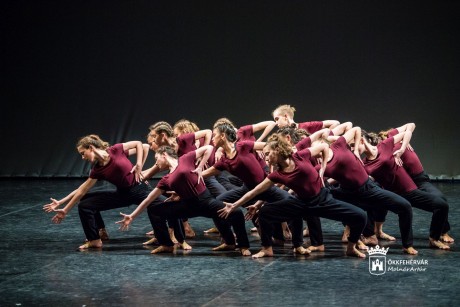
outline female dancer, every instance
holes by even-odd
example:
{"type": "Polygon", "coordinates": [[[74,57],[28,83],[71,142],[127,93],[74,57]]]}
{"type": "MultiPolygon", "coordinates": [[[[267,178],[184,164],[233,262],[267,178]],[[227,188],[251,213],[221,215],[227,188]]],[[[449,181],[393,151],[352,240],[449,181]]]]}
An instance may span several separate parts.
{"type": "MultiPolygon", "coordinates": [[[[358,146],[354,148],[354,152],[351,151],[348,143],[358,144],[361,138],[361,131],[360,127],[353,127],[331,144],[329,150],[329,157],[324,175],[335,180],[339,184],[339,188],[332,188],[331,192],[334,198],[350,203],[372,213],[376,207],[380,209],[390,210],[399,215],[399,226],[401,234],[404,253],[415,255],[417,252],[413,247],[412,222],[412,208],[409,202],[402,197],[387,190],[382,189],[370,179],[360,158],[358,146]]],[[[365,227],[363,234],[367,241],[374,245],[378,244],[374,231],[374,227],[368,222],[369,227],[365,227]]],[[[319,140],[312,144],[324,142],[324,140],[319,140]]]]}
{"type": "Polygon", "coordinates": [[[402,166],[402,162],[400,158],[406,149],[412,135],[412,130],[406,130],[405,132],[399,133],[379,143],[378,138],[376,134],[369,134],[363,131],[361,140],[358,145],[360,154],[366,154],[363,160],[366,171],[379,183],[386,189],[398,194],[410,202],[412,206],[433,213],[430,227],[429,244],[432,247],[446,250],[451,248],[439,240],[444,228],[448,217],[449,206],[446,201],[439,197],[418,189],[416,185],[402,166]],[[402,142],[400,149],[395,149],[395,144],[402,142]]]}
{"type": "MultiPolygon", "coordinates": [[[[272,113],[275,123],[281,128],[288,126],[303,129],[307,131],[310,134],[322,129],[325,128],[333,129],[341,125],[339,121],[335,120],[313,121],[310,122],[296,123],[294,119],[295,108],[289,105],[279,105],[272,113]]],[[[347,127],[351,127],[351,123],[348,122],[344,124],[338,129],[344,131],[341,133],[344,133],[347,127]]]]}
{"type": "MultiPolygon", "coordinates": [[[[241,210],[236,212],[230,217],[229,222],[219,217],[217,211],[225,206],[222,202],[215,199],[206,188],[201,173],[204,166],[212,152],[212,146],[206,145],[188,153],[178,158],[176,151],[172,148],[168,146],[162,146],[156,153],[156,165],[162,170],[169,170],[169,174],[165,175],[159,182],[156,187],[140,205],[129,215],[121,213],[124,219],[116,223],[121,224],[121,229],[126,230],[132,221],[151,203],[159,197],[166,191],[175,191],[180,198],[180,201],[166,202],[150,206],[153,215],[165,218],[189,218],[199,216],[209,217],[213,219],[217,227],[225,242],[226,250],[235,250],[235,238],[231,229],[230,225],[233,226],[238,242],[238,248],[243,256],[250,256],[249,243],[245,227],[244,215],[241,210]],[[198,167],[195,166],[199,160],[198,167]]],[[[169,252],[173,252],[173,244],[168,235],[155,229],[155,234],[161,246],[151,252],[152,254],[169,252]]],[[[222,248],[218,247],[212,250],[222,250],[222,248]]]]}
{"type": "MultiPolygon", "coordinates": [[[[57,212],[52,221],[57,224],[61,223],[71,209],[79,202],[78,208],[81,221],[87,240],[79,249],[98,248],[102,247],[102,242],[100,236],[96,218],[102,211],[141,203],[149,193],[151,189],[146,183],[140,180],[143,160],[143,147],[141,141],[132,141],[125,143],[120,143],[110,146],[98,136],[93,134],[81,138],[76,145],[77,150],[84,160],[88,161],[93,164],[89,177],[78,189],[71,193],[72,195],[66,205],[63,209],[57,209],[51,205],[45,205],[44,210],[48,212],[57,212]],[[96,183],[99,179],[107,181],[115,185],[117,189],[113,191],[104,191],[88,192],[96,183]],[[127,157],[127,151],[136,148],[137,161],[134,167],[127,157]]],[[[154,225],[158,228],[161,226],[154,225]]]]}
{"type": "MultiPolygon", "coordinates": [[[[218,174],[225,170],[241,179],[244,183],[241,187],[228,191],[216,198],[222,201],[236,201],[249,190],[264,180],[267,175],[266,171],[256,158],[256,150],[262,150],[265,143],[261,142],[245,141],[237,141],[236,131],[233,126],[224,123],[216,126],[213,132],[212,142],[215,147],[221,147],[224,153],[221,159],[202,173],[204,178],[218,174]]],[[[277,187],[273,187],[266,191],[256,199],[269,202],[285,199],[290,197],[289,193],[277,187]]],[[[279,225],[278,232],[275,236],[277,240],[284,240],[281,225],[279,225]]],[[[300,246],[303,242],[303,236],[291,239],[299,241],[300,246]]],[[[301,218],[297,217],[295,222],[302,224],[301,218]]],[[[286,222],[287,220],[279,222],[286,222]]]]}
{"type": "MultiPolygon", "coordinates": [[[[365,255],[356,249],[356,244],[366,223],[366,216],[364,210],[333,198],[328,189],[324,188],[322,175],[326,167],[329,152],[327,144],[322,144],[293,153],[291,145],[279,139],[270,140],[263,149],[268,163],[278,169],[271,173],[260,183],[234,203],[226,203],[226,207],[221,210],[221,216],[226,216],[231,212],[251,199],[273,187],[275,183],[280,183],[290,188],[296,193],[297,197],[292,196],[280,201],[266,204],[259,209],[259,220],[261,231],[262,250],[252,257],[257,258],[273,255],[271,235],[273,223],[307,215],[313,215],[344,222],[349,225],[351,229],[346,254],[353,257],[365,258],[365,255]],[[319,173],[310,162],[310,156],[321,156],[323,161],[319,173]]],[[[293,238],[302,233],[302,226],[293,228],[293,238]]],[[[303,253],[310,253],[304,249],[293,240],[294,247],[303,253]]],[[[251,211],[256,210],[252,206],[251,211]]]]}
{"type": "MultiPolygon", "coordinates": [[[[447,202],[445,195],[431,183],[431,180],[425,171],[421,162],[418,156],[409,143],[407,150],[401,156],[404,168],[410,176],[419,189],[441,198],[447,202]]],[[[415,123],[408,123],[400,127],[391,129],[385,131],[381,131],[378,136],[383,140],[396,135],[399,133],[409,130],[414,133],[415,127],[415,123]]],[[[446,243],[453,243],[454,239],[447,233],[450,228],[449,222],[447,221],[441,235],[440,240],[446,243]]],[[[381,217],[380,216],[379,229],[382,229],[385,216],[381,217]]],[[[395,149],[399,149],[401,147],[401,143],[395,144],[395,149]]]]}

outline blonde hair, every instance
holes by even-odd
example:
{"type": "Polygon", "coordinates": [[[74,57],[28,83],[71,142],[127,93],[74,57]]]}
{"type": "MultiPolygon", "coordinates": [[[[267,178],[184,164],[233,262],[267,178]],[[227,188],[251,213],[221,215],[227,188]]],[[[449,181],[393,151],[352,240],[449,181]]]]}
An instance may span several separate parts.
{"type": "Polygon", "coordinates": [[[91,134],[80,138],[76,144],[76,148],[77,148],[81,147],[86,149],[91,147],[91,145],[98,149],[100,149],[104,150],[108,148],[110,146],[108,142],[103,141],[99,136],[95,134],[91,134]]]}
{"type": "Polygon", "coordinates": [[[186,119],[181,119],[174,124],[173,129],[174,130],[178,129],[181,133],[190,133],[199,131],[199,129],[197,125],[193,122],[190,121],[186,119]]]}
{"type": "Polygon", "coordinates": [[[292,155],[293,149],[292,151],[292,146],[287,142],[282,139],[281,140],[277,134],[273,134],[273,135],[269,137],[268,141],[265,146],[266,147],[268,146],[270,149],[275,151],[279,154],[282,159],[286,159],[292,155]]]}
{"type": "Polygon", "coordinates": [[[274,116],[275,113],[280,113],[289,115],[292,119],[294,116],[294,114],[296,110],[295,108],[289,105],[285,104],[286,105],[280,105],[272,112],[272,116],[274,116]]]}

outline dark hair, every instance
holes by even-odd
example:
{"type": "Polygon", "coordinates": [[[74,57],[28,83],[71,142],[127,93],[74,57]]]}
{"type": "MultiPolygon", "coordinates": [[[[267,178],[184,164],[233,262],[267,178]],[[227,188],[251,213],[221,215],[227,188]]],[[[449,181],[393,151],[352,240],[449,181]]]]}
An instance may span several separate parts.
{"type": "Polygon", "coordinates": [[[302,139],[306,136],[308,136],[308,134],[306,130],[302,129],[298,129],[294,127],[285,127],[278,129],[277,134],[283,136],[289,135],[293,144],[295,145],[296,144],[302,139]]]}
{"type": "Polygon", "coordinates": [[[374,146],[376,146],[379,142],[380,138],[379,138],[378,134],[377,134],[373,132],[367,132],[364,130],[362,130],[362,137],[369,143],[374,146]]]}
{"type": "Polygon", "coordinates": [[[170,124],[164,121],[161,121],[154,124],[153,124],[149,127],[150,131],[154,130],[153,131],[158,134],[163,133],[169,138],[174,136],[173,130],[170,124]]]}
{"type": "Polygon", "coordinates": [[[235,142],[237,138],[236,131],[234,127],[226,123],[220,123],[222,124],[218,124],[215,128],[216,129],[222,134],[225,134],[227,140],[231,142],[235,142]]]}
{"type": "Polygon", "coordinates": [[[168,146],[162,146],[156,150],[157,155],[158,154],[162,154],[165,153],[169,156],[176,159],[178,158],[177,152],[172,147],[168,146]]]}

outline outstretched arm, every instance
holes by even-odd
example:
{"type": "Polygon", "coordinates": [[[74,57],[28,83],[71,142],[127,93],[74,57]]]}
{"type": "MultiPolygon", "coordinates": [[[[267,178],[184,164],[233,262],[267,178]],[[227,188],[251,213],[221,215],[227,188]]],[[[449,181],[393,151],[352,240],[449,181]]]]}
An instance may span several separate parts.
{"type": "Polygon", "coordinates": [[[120,212],[124,219],[115,223],[120,224],[120,230],[128,230],[129,226],[134,219],[151,203],[162,194],[164,193],[164,191],[160,189],[156,188],[154,190],[150,192],[148,196],[143,200],[131,214],[125,214],[120,212]]]}
{"type": "Polygon", "coordinates": [[[347,132],[349,130],[353,127],[352,122],[348,122],[350,121],[346,122],[345,122],[338,125],[335,128],[331,129],[331,130],[334,136],[340,136],[347,132]]]}
{"type": "Polygon", "coordinates": [[[67,204],[63,209],[53,209],[52,211],[56,212],[56,214],[52,219],[53,223],[60,224],[67,214],[80,199],[94,186],[97,181],[97,179],[88,178],[78,189],[71,193],[72,194],[73,194],[70,200],[67,204]]]}
{"type": "Polygon", "coordinates": [[[339,125],[340,123],[339,121],[335,120],[326,120],[322,121],[323,123],[323,128],[326,128],[333,129],[339,125]]]}
{"type": "Polygon", "coordinates": [[[266,191],[274,185],[274,184],[270,179],[266,178],[262,182],[257,185],[256,187],[249,191],[233,204],[224,202],[226,206],[218,211],[220,217],[225,218],[227,218],[232,211],[244,204],[258,195],[266,191]]]}

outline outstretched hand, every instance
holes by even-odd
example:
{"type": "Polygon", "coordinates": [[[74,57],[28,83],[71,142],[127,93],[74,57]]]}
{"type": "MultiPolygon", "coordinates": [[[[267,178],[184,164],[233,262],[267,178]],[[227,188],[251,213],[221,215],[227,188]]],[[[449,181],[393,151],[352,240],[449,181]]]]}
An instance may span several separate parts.
{"type": "Polygon", "coordinates": [[[255,205],[251,205],[247,207],[246,206],[247,211],[245,215],[245,220],[247,221],[252,220],[257,213],[258,211],[258,206],[254,204],[255,205]]]}
{"type": "Polygon", "coordinates": [[[43,210],[48,213],[51,212],[53,212],[59,205],[58,201],[56,199],[52,198],[50,198],[51,202],[52,203],[46,204],[43,206],[43,210]]]}
{"type": "Polygon", "coordinates": [[[228,218],[228,217],[234,209],[234,207],[232,203],[223,202],[225,206],[225,207],[221,208],[223,209],[218,210],[219,217],[223,218],[224,219],[228,218]]]}
{"type": "Polygon", "coordinates": [[[51,211],[56,212],[56,215],[52,218],[52,222],[56,224],[60,224],[64,218],[65,218],[67,214],[64,210],[65,209],[54,209],[51,211]]]}
{"type": "Polygon", "coordinates": [[[131,215],[128,215],[120,212],[120,216],[121,214],[123,216],[123,220],[117,221],[116,224],[120,224],[119,230],[124,231],[125,231],[129,230],[129,226],[131,223],[133,219],[131,215]]]}

